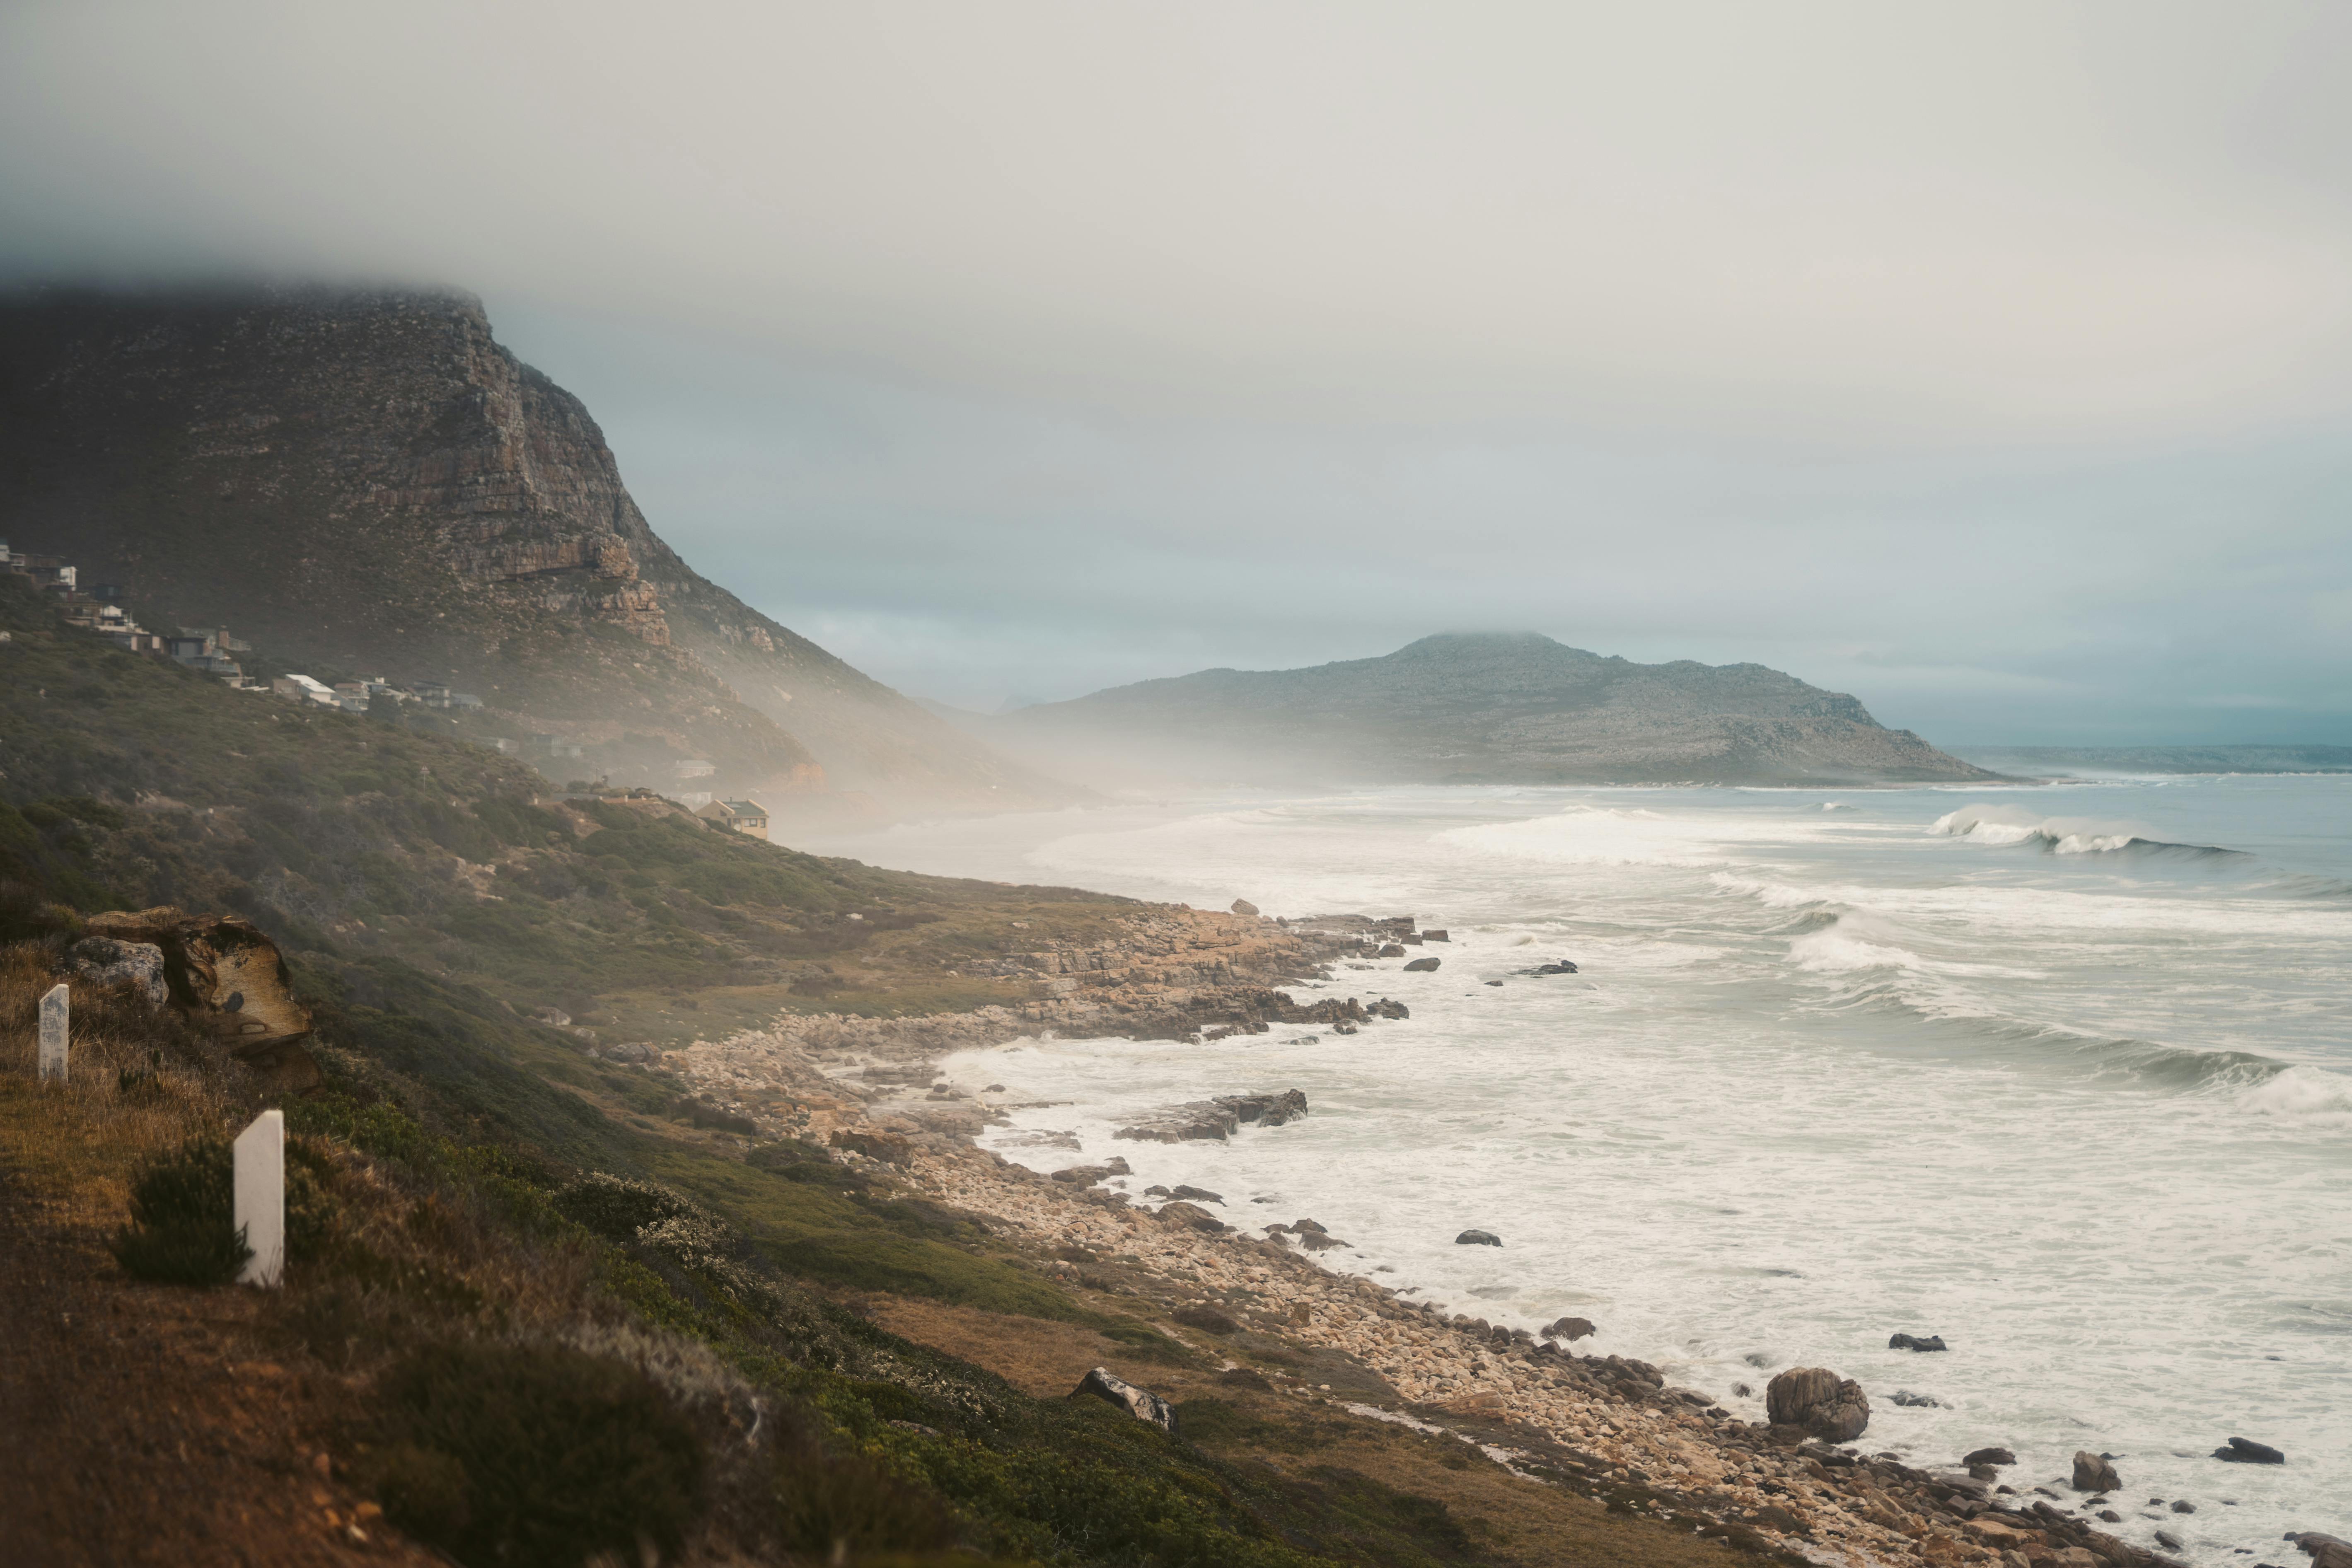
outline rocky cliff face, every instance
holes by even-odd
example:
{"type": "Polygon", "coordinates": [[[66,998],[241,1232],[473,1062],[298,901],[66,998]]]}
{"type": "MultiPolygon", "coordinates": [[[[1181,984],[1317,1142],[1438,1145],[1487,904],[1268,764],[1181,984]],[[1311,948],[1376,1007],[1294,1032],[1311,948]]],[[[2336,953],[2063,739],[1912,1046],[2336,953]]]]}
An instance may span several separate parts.
{"type": "Polygon", "coordinates": [[[1118,765],[1163,768],[1191,776],[1269,784],[1316,782],[1517,783],[1896,783],[1996,777],[1937,750],[1911,732],[1881,727],[1857,700],[1756,664],[1711,667],[1686,660],[1648,667],[1572,648],[1534,634],[1430,637],[1388,656],[1290,671],[1213,670],[1129,686],[985,721],[982,732],[1077,773],[1114,776],[1118,765]]]}
{"type": "Polygon", "coordinates": [[[441,681],[483,696],[493,729],[555,736],[583,750],[545,767],[673,788],[676,761],[702,757],[719,768],[699,788],[792,797],[864,791],[887,809],[993,808],[1063,801],[1069,792],[1015,766],[709,584],[655,534],[624,487],[614,458],[583,405],[497,343],[478,300],[456,293],[248,290],[202,297],[51,293],[0,306],[0,519],[16,547],[71,554],[90,582],[116,582],[150,625],[227,625],[270,662],[310,673],[441,681]]]}

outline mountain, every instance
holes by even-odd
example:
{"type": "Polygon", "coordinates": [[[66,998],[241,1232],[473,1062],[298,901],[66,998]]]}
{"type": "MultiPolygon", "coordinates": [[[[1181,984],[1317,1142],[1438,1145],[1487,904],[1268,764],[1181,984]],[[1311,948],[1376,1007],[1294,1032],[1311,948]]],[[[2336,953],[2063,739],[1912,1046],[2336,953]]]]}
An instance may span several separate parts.
{"type": "Polygon", "coordinates": [[[1640,664],[1570,647],[1535,633],[1430,636],[1386,656],[1284,671],[1213,670],[1124,686],[992,719],[983,731],[1004,745],[1079,776],[1118,777],[1141,768],[1231,783],[1562,784],[1566,783],[1866,784],[1990,779],[1999,776],[1940,752],[1909,731],[1883,728],[1853,697],[1824,690],[1762,665],[1640,664]]]}
{"type": "Polygon", "coordinates": [[[444,683],[482,697],[460,731],[509,741],[551,773],[677,789],[690,759],[713,764],[690,788],[758,795],[787,816],[797,809],[982,810],[1063,803],[1078,793],[1022,768],[704,579],[655,533],[624,487],[614,458],[583,404],[496,342],[480,301],[464,293],[248,289],[166,295],[49,289],[0,303],[0,521],[16,550],[61,553],[79,563],[85,585],[112,583],[149,626],[226,626],[269,670],[444,683]]]}

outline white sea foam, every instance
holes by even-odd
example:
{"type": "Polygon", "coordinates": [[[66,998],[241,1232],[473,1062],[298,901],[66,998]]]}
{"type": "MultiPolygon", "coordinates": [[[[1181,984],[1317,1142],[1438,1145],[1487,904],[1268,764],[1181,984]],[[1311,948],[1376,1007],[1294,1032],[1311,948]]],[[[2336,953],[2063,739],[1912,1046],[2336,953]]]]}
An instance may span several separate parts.
{"type": "MultiPolygon", "coordinates": [[[[1381,792],[1154,819],[1054,818],[1028,839],[983,823],[892,841],[897,863],[978,877],[1050,879],[1219,906],[1242,894],[1274,913],[1413,911],[1454,931],[1438,973],[1339,970],[1330,993],[1394,995],[1412,1015],[1348,1037],[1294,1026],[1197,1045],[1057,1039],[957,1058],[953,1080],[1070,1104],[1016,1114],[1001,1152],[1045,1170],[1118,1152],[1135,1165],[1129,1190],[1185,1182],[1226,1194],[1223,1217],[1245,1227],[1312,1215],[1352,1245],[1341,1264],[1496,1321],[1532,1327],[1570,1310],[1601,1324],[1601,1350],[1644,1357],[1755,1418],[1730,1388],[1789,1363],[1835,1366],[1874,1396],[1869,1443],[1927,1464],[1996,1441],[2019,1450],[2025,1477],[2063,1475],[2076,1447],[2124,1452],[2134,1489],[2200,1505],[2162,1521],[2200,1566],[2251,1561],[2288,1529],[2352,1531],[2352,1057],[2341,976],[2352,969],[2352,779],[2070,786],[2075,816],[1948,809],[1948,793],[1887,791],[1824,815],[1811,799],[1710,792],[1381,792]],[[1122,1119],[1175,1100],[1295,1086],[1310,1098],[1307,1120],[1214,1145],[1112,1142],[1122,1119]],[[2290,1466],[2254,1472],[2201,1458],[2231,1430],[2284,1447],[2290,1466]],[[1950,1353],[1916,1359],[1884,1349],[1893,1331],[1944,1333],[1950,1353]],[[2196,846],[2262,844],[2276,847],[2246,870],[2196,846]],[[1936,1395],[1941,1409],[1902,1409],[1884,1397],[1903,1385],[1936,1395]],[[1576,958],[1577,976],[1528,976],[1532,959],[1576,958]],[[1503,1235],[1501,1249],[1451,1245],[1471,1225],[1503,1235]],[[1082,1150],[1011,1141],[1045,1131],[1075,1136],[1082,1150]]],[[[2148,1546],[2156,1524],[2131,1517],[2116,1531],[2148,1546]]]]}

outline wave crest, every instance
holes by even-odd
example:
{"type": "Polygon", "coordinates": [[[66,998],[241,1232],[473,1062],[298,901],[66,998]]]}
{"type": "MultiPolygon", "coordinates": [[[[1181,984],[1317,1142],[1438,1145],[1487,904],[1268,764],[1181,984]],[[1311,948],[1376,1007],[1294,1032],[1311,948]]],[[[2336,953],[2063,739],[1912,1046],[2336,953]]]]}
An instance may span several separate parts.
{"type": "Polygon", "coordinates": [[[2245,852],[2217,846],[2184,844],[2147,837],[2130,826],[2067,818],[2039,817],[2012,806],[1970,805],[1946,814],[1934,823],[1930,831],[1950,837],[1964,837],[1995,847],[2028,846],[2052,855],[2121,855],[2182,859],[2243,857],[2245,852]]]}

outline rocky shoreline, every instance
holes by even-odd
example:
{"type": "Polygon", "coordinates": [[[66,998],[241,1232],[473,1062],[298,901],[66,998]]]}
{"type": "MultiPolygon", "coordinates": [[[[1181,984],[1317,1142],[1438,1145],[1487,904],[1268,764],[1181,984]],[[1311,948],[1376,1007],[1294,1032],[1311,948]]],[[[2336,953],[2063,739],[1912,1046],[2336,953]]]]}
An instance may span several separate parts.
{"type": "MultiPolygon", "coordinates": [[[[2014,1456],[1986,1448],[1925,1469],[1853,1444],[1866,1426],[1868,1404],[1856,1385],[1822,1368],[1790,1369],[1772,1382],[1767,1422],[1747,1422],[1642,1362],[1570,1351],[1591,1324],[1566,1320],[1538,1336],[1443,1310],[1315,1261],[1339,1244],[1309,1217],[1244,1234],[1215,1217],[1213,1193],[1126,1193],[1122,1160],[1043,1174],[979,1148],[973,1140],[1003,1113],[933,1080],[944,1056],[1052,1029],[1178,1039],[1288,1020],[1360,1029],[1390,1015],[1358,997],[1299,1005],[1276,982],[1331,979],[1334,964],[1444,935],[1362,916],[1278,924],[1250,912],[1179,921],[1152,976],[1137,977],[1139,965],[1036,954],[1031,973],[1097,977],[1093,986],[1050,990],[1032,1006],[909,1019],[807,1017],[670,1054],[665,1068],[701,1098],[781,1133],[828,1143],[840,1157],[977,1216],[1067,1287],[1146,1300],[1164,1316],[1166,1331],[1228,1367],[1225,1376],[1373,1417],[1451,1432],[1517,1471],[1780,1560],[1853,1565],[1984,1563],[2008,1568],[2158,1568],[2179,1562],[2100,1529],[2122,1521],[2119,1480],[2098,1455],[2083,1454],[2070,1491],[2000,1479],[2014,1456]]],[[[1234,1136],[1246,1124],[1276,1125],[1307,1110],[1295,1090],[1176,1106],[1118,1134],[1148,1140],[1234,1136]]],[[[2303,1549],[2327,1568],[2336,1543],[2312,1535],[2303,1549]]]]}

